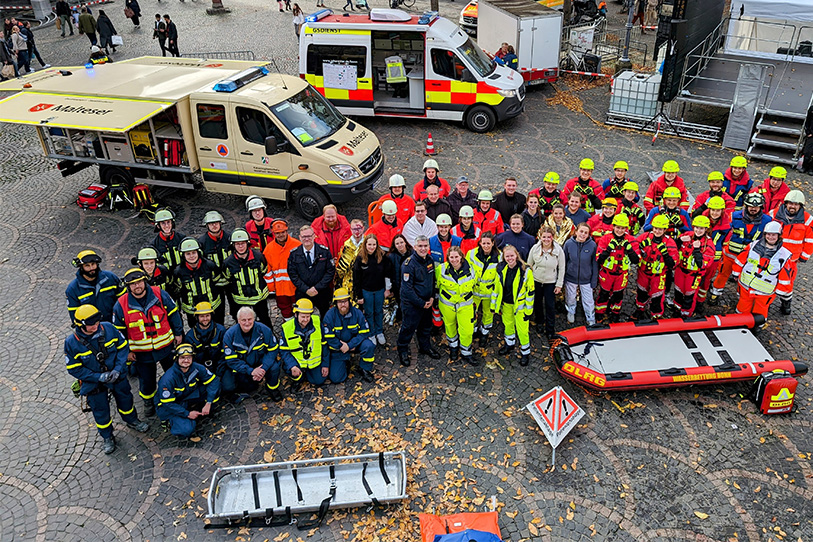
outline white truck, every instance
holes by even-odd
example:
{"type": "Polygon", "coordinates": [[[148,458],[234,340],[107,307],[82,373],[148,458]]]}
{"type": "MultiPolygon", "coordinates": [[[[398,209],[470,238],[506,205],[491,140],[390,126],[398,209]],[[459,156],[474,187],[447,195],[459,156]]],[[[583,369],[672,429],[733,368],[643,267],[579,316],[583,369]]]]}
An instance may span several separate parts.
{"type": "Polygon", "coordinates": [[[495,54],[505,42],[515,48],[518,59],[518,70],[528,85],[538,84],[555,81],[558,77],[558,69],[562,22],[562,12],[530,0],[478,0],[478,19],[477,42],[482,48],[491,54],[495,54]]]}

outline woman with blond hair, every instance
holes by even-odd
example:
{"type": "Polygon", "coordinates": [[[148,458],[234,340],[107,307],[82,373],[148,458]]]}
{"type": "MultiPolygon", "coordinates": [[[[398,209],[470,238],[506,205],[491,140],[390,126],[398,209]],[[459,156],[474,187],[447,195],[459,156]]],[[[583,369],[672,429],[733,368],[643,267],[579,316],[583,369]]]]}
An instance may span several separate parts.
{"type": "Polygon", "coordinates": [[[445,262],[435,266],[436,283],[439,296],[439,309],[443,318],[449,349],[449,357],[453,364],[461,353],[463,361],[473,365],[477,364],[472,355],[471,345],[473,340],[474,324],[474,297],[473,292],[476,281],[476,275],[473,268],[466,259],[462,249],[458,246],[450,246],[447,252],[445,262]]]}
{"type": "Polygon", "coordinates": [[[544,327],[544,333],[549,340],[553,338],[555,333],[555,298],[562,290],[565,273],[565,256],[562,247],[554,241],[554,230],[544,226],[539,233],[539,242],[532,247],[528,259],[528,264],[532,271],[535,284],[534,313],[534,319],[537,330],[541,335],[544,327]]]}
{"type": "Polygon", "coordinates": [[[386,258],[375,234],[366,234],[353,266],[353,288],[355,301],[362,309],[370,329],[371,339],[381,345],[387,344],[383,331],[383,313],[384,298],[390,295],[390,287],[393,276],[392,265],[390,259],[386,258]]]}
{"type": "Polygon", "coordinates": [[[506,355],[513,351],[519,338],[521,356],[520,365],[527,366],[530,361],[530,347],[529,324],[530,317],[533,312],[534,300],[534,283],[532,271],[521,258],[517,249],[512,245],[506,245],[502,250],[503,261],[497,266],[497,278],[495,282],[495,288],[491,298],[492,310],[501,315],[505,330],[505,343],[497,352],[501,355],[506,355]]]}

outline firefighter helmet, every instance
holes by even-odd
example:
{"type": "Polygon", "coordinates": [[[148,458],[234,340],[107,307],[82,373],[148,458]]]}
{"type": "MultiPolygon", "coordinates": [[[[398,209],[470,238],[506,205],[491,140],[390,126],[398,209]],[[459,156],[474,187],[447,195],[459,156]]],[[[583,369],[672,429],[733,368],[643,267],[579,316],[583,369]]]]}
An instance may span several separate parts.
{"type": "Polygon", "coordinates": [[[217,211],[209,211],[205,214],[204,221],[204,226],[211,223],[215,223],[219,222],[223,224],[224,220],[221,214],[217,211]]]}
{"type": "Polygon", "coordinates": [[[95,251],[91,250],[84,250],[79,252],[76,258],[72,260],[72,264],[77,268],[85,264],[92,263],[100,263],[102,259],[95,251]]]}
{"type": "Polygon", "coordinates": [[[397,173],[390,176],[389,181],[389,188],[396,187],[405,187],[406,185],[404,177],[397,173]]]}
{"type": "Polygon", "coordinates": [[[247,199],[245,204],[246,208],[249,213],[254,210],[261,209],[265,209],[267,206],[263,199],[260,196],[252,195],[247,198],[247,199]]]}
{"type": "Polygon", "coordinates": [[[478,195],[478,201],[491,201],[493,200],[493,196],[491,191],[487,190],[481,190],[478,195]]]}
{"type": "Polygon", "coordinates": [[[425,161],[423,165],[423,171],[425,172],[427,168],[432,168],[439,172],[439,168],[438,164],[436,160],[430,158],[425,161]]]}
{"type": "Polygon", "coordinates": [[[664,190],[663,199],[671,198],[680,199],[682,196],[679,189],[676,187],[669,187],[664,190]]]}
{"type": "Polygon", "coordinates": [[[712,209],[722,210],[725,209],[726,205],[725,201],[722,197],[718,196],[714,196],[709,199],[706,204],[707,208],[711,210],[712,209]]]}
{"type": "Polygon", "coordinates": [[[301,313],[310,314],[314,312],[313,303],[308,299],[303,298],[296,301],[293,310],[296,313],[301,313]]]}
{"type": "Polygon", "coordinates": [[[765,234],[772,233],[781,235],[783,229],[782,224],[776,221],[770,221],[764,228],[763,233],[765,234]]]}
{"type": "Polygon", "coordinates": [[[381,208],[383,214],[389,216],[396,215],[398,210],[397,206],[395,202],[391,200],[387,200],[382,203],[381,208]]]}
{"type": "Polygon", "coordinates": [[[94,306],[90,304],[84,304],[77,308],[74,314],[74,321],[75,325],[81,327],[81,326],[92,325],[101,321],[102,316],[99,310],[94,306]]]}
{"type": "Polygon", "coordinates": [[[247,232],[241,228],[237,228],[231,235],[230,240],[232,244],[239,242],[249,242],[250,238],[247,232]]]}
{"type": "Polygon", "coordinates": [[[435,222],[437,226],[451,226],[452,224],[451,218],[447,213],[443,213],[439,215],[438,216],[435,222]]]}
{"type": "Polygon", "coordinates": [[[196,251],[200,251],[200,246],[197,240],[191,237],[185,237],[182,241],[178,250],[182,253],[196,251]]]}
{"type": "Polygon", "coordinates": [[[787,179],[787,171],[784,167],[776,166],[771,169],[769,173],[769,177],[774,178],[783,179],[787,179]]]}
{"type": "Polygon", "coordinates": [[[799,190],[794,189],[788,192],[784,199],[784,202],[798,203],[804,205],[805,203],[805,197],[803,193],[799,190]]]}
{"type": "Polygon", "coordinates": [[[710,181],[724,181],[724,175],[722,172],[718,171],[713,171],[708,174],[707,180],[710,181]]]}
{"type": "Polygon", "coordinates": [[[709,218],[705,216],[701,215],[694,218],[692,222],[692,226],[694,227],[709,228],[711,224],[709,218]]]}
{"type": "Polygon", "coordinates": [[[160,223],[168,220],[173,221],[175,220],[175,214],[169,209],[164,208],[157,211],[154,216],[154,222],[157,226],[160,223]]]}
{"type": "Polygon", "coordinates": [[[678,173],[680,170],[678,163],[674,160],[668,160],[663,164],[662,171],[665,173],[678,173]]]}
{"type": "Polygon", "coordinates": [[[473,218],[474,216],[474,211],[472,207],[468,205],[465,205],[460,209],[459,214],[459,218],[473,218]]]}
{"type": "Polygon", "coordinates": [[[730,163],[730,167],[746,168],[748,164],[747,163],[747,159],[743,156],[736,156],[734,157],[733,157],[730,163]]]}
{"type": "Polygon", "coordinates": [[[612,221],[612,225],[622,227],[627,229],[630,225],[629,217],[625,214],[622,213],[615,216],[612,221]]]}
{"type": "Polygon", "coordinates": [[[746,195],[744,199],[744,205],[747,207],[763,207],[765,199],[762,193],[756,192],[751,192],[746,195]]]}
{"type": "Polygon", "coordinates": [[[183,356],[194,356],[194,347],[190,344],[184,343],[179,345],[175,348],[174,353],[177,359],[183,356]]]}
{"type": "Polygon", "coordinates": [[[560,176],[557,172],[550,171],[545,174],[543,179],[543,183],[550,183],[556,185],[560,184],[560,176]]]}
{"type": "Polygon", "coordinates": [[[639,188],[638,184],[632,181],[628,181],[623,185],[622,190],[626,191],[627,190],[635,191],[637,193],[639,189],[639,188]]]}
{"type": "Polygon", "coordinates": [[[140,268],[131,268],[125,273],[124,278],[124,283],[128,285],[133,284],[139,282],[143,280],[146,281],[147,277],[146,273],[140,268]]]}
{"type": "Polygon", "coordinates": [[[136,265],[140,262],[150,260],[154,260],[157,262],[159,258],[157,251],[152,247],[147,247],[140,249],[136,257],[131,258],[131,264],[136,265]]]}
{"type": "Polygon", "coordinates": [[[333,300],[335,302],[342,300],[350,300],[350,294],[346,288],[338,288],[334,291],[333,300]]]}
{"type": "Polygon", "coordinates": [[[195,307],[194,314],[195,316],[205,314],[213,314],[214,311],[212,307],[210,302],[203,301],[196,304],[195,307]]]}
{"type": "Polygon", "coordinates": [[[593,160],[588,158],[585,158],[580,161],[579,165],[579,169],[592,170],[595,168],[594,162],[593,160]]]}
{"type": "Polygon", "coordinates": [[[604,199],[602,203],[602,207],[617,207],[618,203],[618,201],[614,198],[609,197],[604,199]]]}
{"type": "Polygon", "coordinates": [[[613,169],[618,169],[629,170],[628,162],[624,161],[618,161],[614,164],[613,169]]]}
{"type": "Polygon", "coordinates": [[[655,216],[652,220],[651,224],[652,228],[668,229],[670,225],[669,219],[665,216],[661,214],[655,216]]]}

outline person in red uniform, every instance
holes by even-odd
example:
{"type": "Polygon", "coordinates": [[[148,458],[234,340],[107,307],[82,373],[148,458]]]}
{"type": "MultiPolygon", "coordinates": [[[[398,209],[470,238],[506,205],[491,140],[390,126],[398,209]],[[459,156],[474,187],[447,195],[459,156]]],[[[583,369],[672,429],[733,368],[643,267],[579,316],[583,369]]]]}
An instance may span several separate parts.
{"type": "Polygon", "coordinates": [[[604,192],[599,182],[595,180],[592,176],[595,167],[592,159],[585,158],[580,161],[579,168],[579,176],[571,179],[567,181],[561,194],[562,203],[567,204],[570,194],[575,191],[582,194],[582,208],[586,211],[591,213],[601,207],[601,203],[604,198],[604,192]]]}
{"type": "Polygon", "coordinates": [[[625,182],[622,192],[622,197],[617,213],[627,215],[630,219],[630,231],[633,235],[637,235],[643,227],[646,221],[646,214],[643,208],[639,206],[637,202],[639,201],[638,184],[632,181],[625,182]]]}
{"type": "Polygon", "coordinates": [[[630,319],[634,320],[645,319],[648,305],[652,319],[662,318],[664,313],[664,299],[666,283],[667,270],[673,269],[679,256],[675,241],[666,235],[666,231],[669,226],[669,221],[666,216],[660,215],[653,219],[651,232],[642,232],[638,238],[640,260],[638,265],[636,308],[630,319]]]}
{"type": "Polygon", "coordinates": [[[599,286],[595,307],[597,321],[604,322],[618,322],[631,263],[637,265],[639,261],[637,240],[628,233],[629,221],[627,215],[618,215],[613,218],[613,229],[598,240],[597,259],[599,266],[599,286]],[[608,308],[610,314],[607,316],[608,308]]]}
{"type": "Polygon", "coordinates": [[[704,311],[704,304],[713,279],[722,263],[724,241],[728,239],[732,229],[731,220],[726,210],[726,201],[716,195],[707,201],[707,210],[702,214],[710,219],[710,230],[709,235],[714,244],[715,252],[714,259],[704,272],[698,289],[695,307],[695,314],[702,315],[704,311]]]}
{"type": "Polygon", "coordinates": [[[395,201],[398,210],[397,215],[399,223],[403,224],[413,216],[415,211],[415,201],[410,196],[406,194],[406,183],[404,177],[399,174],[393,174],[389,179],[389,193],[380,197],[378,201],[379,207],[386,201],[395,201]]]}
{"type": "Polygon", "coordinates": [[[474,225],[479,228],[481,232],[489,231],[496,235],[504,231],[504,224],[499,212],[491,207],[493,196],[489,190],[481,190],[478,195],[478,205],[474,215],[474,225]]]}
{"type": "Polygon", "coordinates": [[[771,169],[769,176],[757,190],[765,199],[763,211],[767,214],[781,205],[790,189],[786,183],[787,170],[779,165],[771,169]]]}
{"type": "Polygon", "coordinates": [[[769,213],[770,217],[783,225],[782,237],[784,246],[791,252],[791,262],[789,266],[789,276],[787,281],[780,281],[776,291],[781,303],[781,314],[789,315],[791,311],[791,304],[795,279],[798,271],[798,262],[806,263],[813,253],[813,216],[804,210],[805,198],[804,194],[798,190],[791,190],[786,195],[783,202],[780,206],[769,213]]]}
{"type": "Polygon", "coordinates": [[[723,201],[725,206],[724,210],[729,222],[736,207],[736,201],[724,190],[724,176],[722,172],[716,171],[711,171],[708,176],[709,190],[698,195],[691,210],[691,216],[695,217],[705,213],[708,208],[708,203],[711,198],[716,197],[720,197],[723,201]]]}
{"type": "MultiPolygon", "coordinates": [[[[624,197],[624,186],[631,181],[628,177],[628,173],[629,167],[627,161],[617,161],[614,165],[614,173],[612,177],[606,179],[601,185],[606,197],[611,197],[620,200],[624,197]]],[[[639,200],[637,193],[634,201],[637,203],[639,200]]]]}
{"type": "Polygon", "coordinates": [[[657,178],[655,182],[650,185],[644,198],[644,208],[648,214],[652,209],[661,205],[664,191],[671,187],[677,188],[680,192],[681,197],[680,204],[681,208],[688,211],[689,207],[688,195],[684,180],[677,174],[680,170],[677,162],[673,160],[667,160],[662,167],[663,174],[657,178]]]}
{"type": "Polygon", "coordinates": [[[440,197],[445,198],[452,192],[449,183],[444,179],[439,177],[439,167],[437,161],[433,159],[427,159],[423,166],[424,176],[423,180],[418,182],[413,189],[413,198],[415,202],[422,200],[426,197],[426,189],[430,184],[438,186],[440,197]]]}
{"type": "Polygon", "coordinates": [[[752,191],[753,183],[746,169],[748,164],[746,158],[742,156],[735,156],[730,163],[730,167],[725,171],[724,176],[723,188],[726,193],[734,199],[736,204],[735,210],[739,210],[743,207],[745,195],[752,191]]]}
{"type": "Polygon", "coordinates": [[[609,232],[613,230],[613,220],[616,215],[618,204],[617,199],[608,197],[603,200],[601,213],[592,216],[587,223],[590,229],[593,240],[598,243],[599,239],[609,232]]]}
{"type": "Polygon", "coordinates": [[[555,204],[562,202],[562,196],[561,192],[558,188],[560,181],[560,177],[558,173],[550,171],[545,174],[543,181],[543,187],[532,190],[529,194],[538,196],[541,210],[544,214],[546,219],[551,213],[555,204]]]}
{"type": "Polygon", "coordinates": [[[246,208],[249,213],[250,217],[245,225],[245,229],[249,236],[251,248],[257,249],[258,251],[262,252],[267,244],[274,239],[271,225],[274,220],[267,215],[267,205],[261,197],[254,195],[250,195],[246,201],[246,208]]]}
{"type": "Polygon", "coordinates": [[[473,224],[474,214],[474,209],[467,205],[461,208],[459,212],[459,223],[452,228],[452,235],[461,238],[460,246],[466,256],[470,250],[477,248],[481,234],[481,230],[473,224]]]}
{"type": "Polygon", "coordinates": [[[315,219],[311,225],[316,234],[316,243],[326,246],[332,255],[334,262],[340,257],[344,243],[351,235],[351,231],[349,222],[345,216],[339,214],[335,205],[330,204],[323,207],[323,215],[315,219]]]}
{"type": "Polygon", "coordinates": [[[711,224],[709,218],[705,216],[698,216],[692,220],[693,231],[680,238],[679,259],[675,272],[674,282],[675,290],[675,309],[684,319],[692,316],[695,306],[695,297],[704,272],[714,259],[715,251],[714,243],[707,234],[711,224]]]}
{"type": "Polygon", "coordinates": [[[364,234],[375,234],[379,242],[379,246],[386,252],[390,251],[392,241],[394,237],[402,232],[403,225],[397,217],[398,209],[395,201],[385,201],[382,205],[382,219],[374,223],[364,234]]]}

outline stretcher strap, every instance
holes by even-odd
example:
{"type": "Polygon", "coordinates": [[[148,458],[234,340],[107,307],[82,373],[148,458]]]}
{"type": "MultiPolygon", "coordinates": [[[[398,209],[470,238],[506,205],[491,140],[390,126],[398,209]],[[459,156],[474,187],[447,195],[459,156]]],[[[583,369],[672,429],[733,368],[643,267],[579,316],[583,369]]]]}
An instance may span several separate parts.
{"type": "Polygon", "coordinates": [[[369,484],[366,479],[366,472],[368,464],[366,461],[363,465],[362,474],[362,482],[365,489],[372,502],[376,507],[380,506],[380,502],[378,500],[373,494],[372,490],[369,484]]]}
{"type": "Polygon", "coordinates": [[[297,469],[292,469],[292,475],[293,479],[295,482],[297,490],[297,497],[299,503],[303,502],[303,495],[300,487],[298,483],[298,478],[297,469]]]}
{"type": "Polygon", "coordinates": [[[335,466],[330,464],[329,469],[330,489],[329,494],[321,503],[317,517],[315,520],[303,522],[297,522],[297,528],[300,530],[305,530],[313,528],[318,528],[329,510],[330,503],[335,497],[336,492],[335,473],[335,466]]]}
{"type": "Polygon", "coordinates": [[[378,460],[380,471],[384,480],[386,485],[390,485],[391,482],[387,474],[385,467],[384,456],[384,452],[379,452],[378,460]]]}
{"type": "Polygon", "coordinates": [[[273,508],[266,508],[265,513],[265,524],[270,527],[288,525],[292,524],[295,522],[292,515],[291,509],[290,507],[286,507],[283,515],[276,519],[273,508]]]}
{"type": "Polygon", "coordinates": [[[281,492],[279,477],[279,472],[275,470],[273,473],[274,482],[276,499],[276,507],[282,507],[281,492]]]}
{"type": "Polygon", "coordinates": [[[255,472],[251,474],[253,495],[254,499],[255,509],[261,509],[260,503],[259,488],[258,489],[257,473],[255,472]]]}

